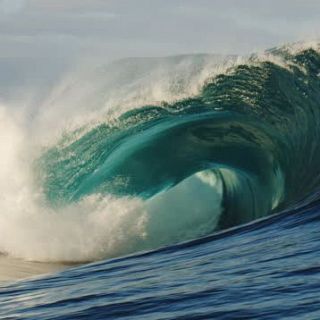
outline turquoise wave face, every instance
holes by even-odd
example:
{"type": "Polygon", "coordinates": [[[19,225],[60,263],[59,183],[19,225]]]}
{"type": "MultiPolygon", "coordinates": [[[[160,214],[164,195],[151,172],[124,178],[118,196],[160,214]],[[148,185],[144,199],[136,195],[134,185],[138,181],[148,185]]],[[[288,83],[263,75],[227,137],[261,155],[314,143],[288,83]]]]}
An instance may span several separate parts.
{"type": "MultiPolygon", "coordinates": [[[[234,67],[224,74],[219,75],[208,81],[197,96],[172,103],[164,103],[160,106],[144,106],[125,113],[111,123],[102,122],[92,129],[69,133],[61,142],[46,151],[38,161],[37,169],[49,204],[54,207],[64,206],[93,194],[138,197],[146,201],[167,197],[166,203],[174,206],[176,201],[188,203],[186,198],[201,198],[206,212],[210,211],[209,200],[221,195],[221,210],[205,229],[205,233],[238,225],[267,215],[302,201],[318,190],[320,176],[318,163],[320,155],[319,145],[320,95],[320,54],[312,48],[292,55],[284,50],[273,50],[268,54],[282,60],[284,64],[260,61],[253,57],[245,64],[234,67]],[[185,197],[181,197],[181,190],[185,190],[185,197]]],[[[193,206],[180,206],[180,215],[198,214],[193,206]]],[[[157,213],[165,214],[165,207],[157,213]]],[[[218,210],[212,204],[212,210],[218,210]]]]}

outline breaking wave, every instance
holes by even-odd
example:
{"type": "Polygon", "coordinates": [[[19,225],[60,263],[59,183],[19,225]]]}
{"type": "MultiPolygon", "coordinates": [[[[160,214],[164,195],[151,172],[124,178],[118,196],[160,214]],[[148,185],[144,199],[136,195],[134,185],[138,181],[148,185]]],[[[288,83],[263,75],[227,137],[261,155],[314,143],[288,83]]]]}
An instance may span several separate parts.
{"type": "Polygon", "coordinates": [[[261,218],[288,208],[306,205],[315,199],[319,188],[320,170],[318,165],[320,154],[318,141],[320,132],[320,59],[319,46],[315,44],[272,49],[262,54],[242,58],[198,55],[155,59],[126,60],[98,70],[86,78],[86,83],[94,82],[89,88],[72,81],[57,87],[30,126],[25,115],[4,106],[0,107],[0,200],[0,252],[30,260],[79,262],[106,258],[154,248],[197,238],[261,218]]]}

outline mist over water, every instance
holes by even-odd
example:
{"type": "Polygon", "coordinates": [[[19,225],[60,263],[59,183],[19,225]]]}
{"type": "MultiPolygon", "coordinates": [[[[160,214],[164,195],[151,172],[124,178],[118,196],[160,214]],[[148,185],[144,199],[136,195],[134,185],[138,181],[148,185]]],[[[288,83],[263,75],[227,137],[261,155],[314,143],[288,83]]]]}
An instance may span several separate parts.
{"type": "MultiPolygon", "coordinates": [[[[221,191],[196,176],[188,179],[165,194],[160,194],[147,201],[133,195],[121,196],[110,194],[99,194],[85,196],[80,201],[59,207],[55,207],[49,204],[44,193],[42,182],[37,175],[37,162],[45,150],[59,141],[61,136],[72,133],[71,141],[76,139],[98,123],[112,120],[125,111],[148,102],[174,101],[193,92],[197,92],[208,76],[216,71],[207,67],[214,66],[224,60],[229,64],[233,63],[225,58],[206,55],[153,59],[130,59],[95,70],[88,75],[80,71],[72,77],[68,74],[37,109],[32,106],[18,109],[5,105],[0,107],[1,126],[0,130],[1,168],[1,181],[0,252],[16,257],[36,261],[69,261],[73,262],[88,261],[127,254],[139,250],[144,250],[198,237],[214,230],[220,211],[221,191]],[[192,194],[196,189],[200,194],[195,202],[192,198],[192,194]],[[79,132],[73,133],[76,128],[82,128],[79,132]],[[201,215],[193,215],[194,209],[201,215]]],[[[218,65],[216,69],[220,70],[224,65],[218,65]]]]}

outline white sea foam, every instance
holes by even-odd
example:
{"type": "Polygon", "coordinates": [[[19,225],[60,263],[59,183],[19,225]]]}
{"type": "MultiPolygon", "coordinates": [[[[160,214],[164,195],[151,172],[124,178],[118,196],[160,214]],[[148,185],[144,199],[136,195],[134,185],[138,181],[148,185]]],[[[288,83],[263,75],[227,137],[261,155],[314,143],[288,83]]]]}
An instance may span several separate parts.
{"type": "Polygon", "coordinates": [[[34,180],[33,171],[33,160],[37,153],[34,140],[28,131],[23,129],[23,122],[19,121],[19,116],[8,113],[8,108],[0,107],[0,114],[0,228],[0,252],[28,260],[45,261],[87,261],[117,256],[141,250],[156,248],[160,246],[197,237],[206,234],[215,227],[220,211],[220,196],[208,182],[204,182],[195,176],[187,179],[176,187],[147,201],[131,197],[124,197],[118,198],[111,195],[93,195],[85,197],[81,201],[56,209],[47,204],[41,191],[41,184],[34,180]],[[197,198],[192,197],[197,190],[197,198]]]}
{"type": "Polygon", "coordinates": [[[77,203],[58,210],[48,207],[37,184],[33,179],[32,172],[32,165],[33,155],[31,150],[32,146],[28,136],[3,107],[0,111],[0,195],[0,251],[19,257],[35,260],[59,260],[78,261],[96,259],[108,255],[113,255],[130,250],[126,247],[131,244],[131,237],[138,237],[143,236],[143,224],[145,220],[145,213],[141,208],[141,201],[137,199],[119,199],[109,196],[100,199],[99,195],[88,197],[77,203]]]}

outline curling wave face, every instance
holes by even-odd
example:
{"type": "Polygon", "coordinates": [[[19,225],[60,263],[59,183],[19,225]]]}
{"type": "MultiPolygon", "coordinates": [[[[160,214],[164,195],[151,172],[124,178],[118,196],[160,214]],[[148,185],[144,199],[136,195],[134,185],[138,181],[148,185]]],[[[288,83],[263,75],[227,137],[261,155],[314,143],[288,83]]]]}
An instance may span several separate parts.
{"type": "MultiPolygon", "coordinates": [[[[27,249],[7,240],[2,243],[2,251],[31,259],[46,260],[81,261],[98,259],[153,248],[200,237],[216,231],[236,226],[271,214],[277,211],[303,203],[318,191],[320,175],[319,163],[320,149],[318,144],[320,125],[320,53],[316,47],[296,50],[288,48],[270,50],[262,56],[251,56],[243,62],[238,62],[221,73],[206,80],[197,94],[172,102],[135,107],[110,120],[101,119],[97,125],[85,125],[75,131],[67,132],[59,142],[47,148],[32,165],[32,181],[39,193],[26,196],[34,211],[42,211],[41,234],[31,235],[35,250],[31,253],[27,249]]],[[[25,234],[25,228],[20,215],[21,233],[25,234]]],[[[33,222],[40,220],[37,214],[33,222]]]]}

